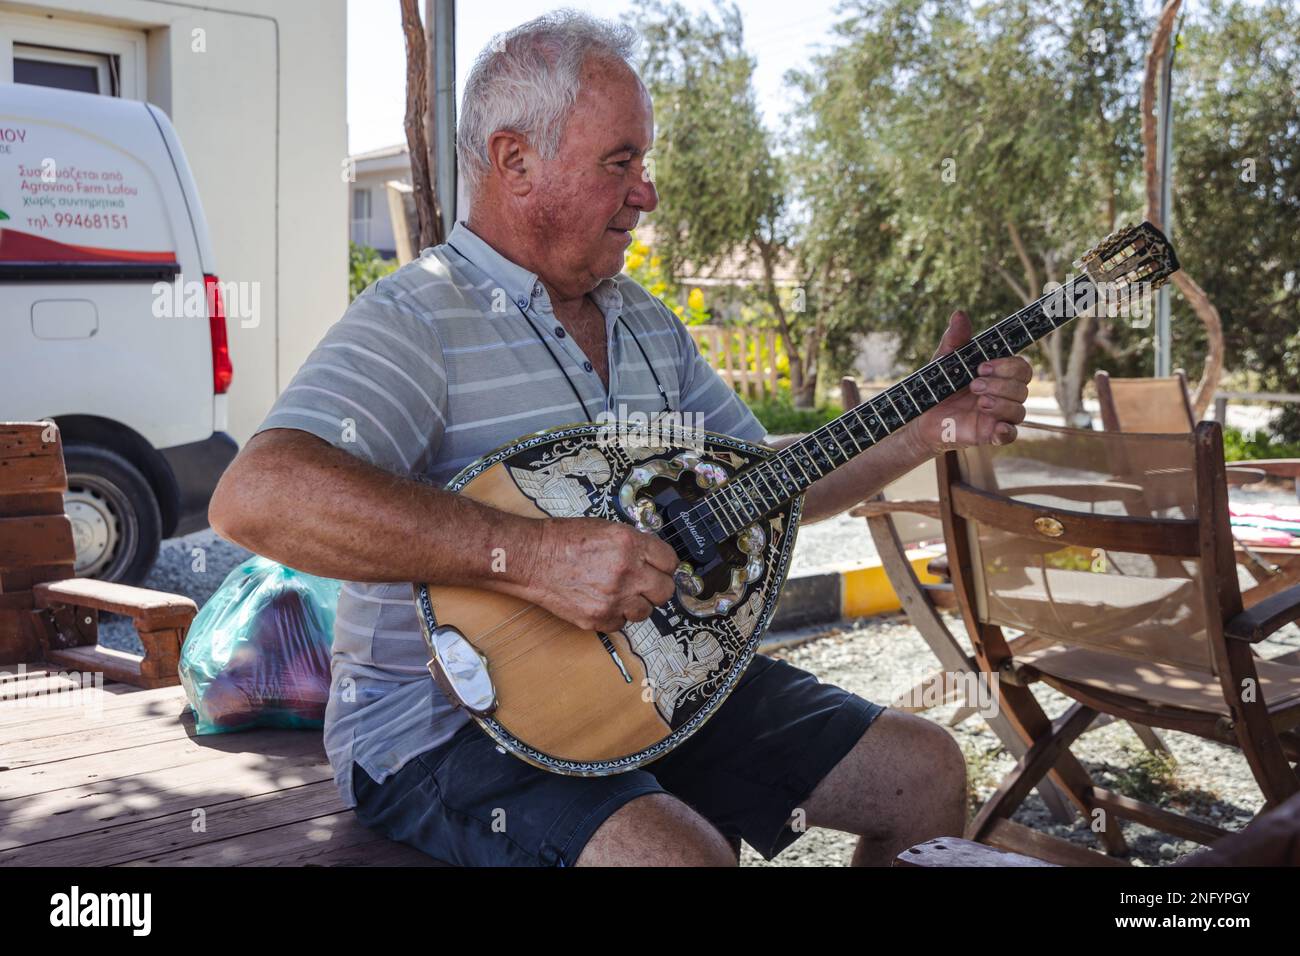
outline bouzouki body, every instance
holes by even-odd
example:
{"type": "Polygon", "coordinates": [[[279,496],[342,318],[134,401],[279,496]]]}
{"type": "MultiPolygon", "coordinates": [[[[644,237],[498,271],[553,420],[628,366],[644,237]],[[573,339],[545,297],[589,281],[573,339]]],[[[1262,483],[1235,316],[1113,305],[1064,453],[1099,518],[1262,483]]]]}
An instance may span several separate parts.
{"type": "Polygon", "coordinates": [[[716,713],[736,686],[769,622],[790,563],[805,489],[971,383],[983,361],[1016,355],[1081,314],[1114,314],[1119,307],[1148,313],[1151,292],[1180,267],[1168,240],[1149,222],[1117,231],[1081,257],[1082,273],[853,409],[778,450],[662,420],[647,432],[591,423],[568,425],[523,437],[475,461],[452,480],[447,489],[511,513],[539,518],[593,517],[628,523],[644,533],[657,534],[677,551],[676,593],[647,619],[610,634],[583,630],[530,603],[482,589],[415,584],[415,599],[431,657],[429,668],[438,685],[510,754],[555,773],[599,776],[637,768],[671,752],[716,713]]]}
{"type": "MultiPolygon", "coordinates": [[[[444,690],[461,703],[502,748],[535,765],[563,774],[602,775],[633,769],[669,752],[703,725],[735,687],[769,621],[790,563],[802,496],[746,526],[736,535],[696,552],[680,547],[679,591],[647,619],[610,633],[583,630],[522,599],[470,587],[417,586],[416,598],[427,639],[437,654],[439,628],[454,628],[470,642],[480,661],[462,646],[444,649],[444,657],[455,658],[462,686],[458,693],[444,667],[432,671],[444,690]],[[488,670],[485,692],[475,698],[465,693],[466,673],[481,666],[488,670]]],[[[623,522],[651,533],[666,533],[675,516],[737,473],[773,454],[770,448],[723,435],[666,425],[653,436],[660,444],[647,444],[639,434],[614,435],[606,425],[580,422],[521,438],[471,464],[448,484],[448,489],[504,511],[527,517],[591,517],[623,522]]]]}

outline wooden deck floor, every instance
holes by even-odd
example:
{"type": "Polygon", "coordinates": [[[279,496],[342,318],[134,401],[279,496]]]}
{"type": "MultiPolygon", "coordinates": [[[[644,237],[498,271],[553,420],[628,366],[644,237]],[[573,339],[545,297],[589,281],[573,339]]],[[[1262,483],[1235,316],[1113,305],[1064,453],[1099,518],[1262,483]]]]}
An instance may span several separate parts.
{"type": "Polygon", "coordinates": [[[430,857],[363,828],[339,798],[318,731],[268,730],[198,736],[181,687],[142,690],[114,682],[62,696],[76,706],[38,704],[30,695],[78,686],[54,664],[4,665],[0,679],[0,866],[296,865],[437,865],[430,857]]]}

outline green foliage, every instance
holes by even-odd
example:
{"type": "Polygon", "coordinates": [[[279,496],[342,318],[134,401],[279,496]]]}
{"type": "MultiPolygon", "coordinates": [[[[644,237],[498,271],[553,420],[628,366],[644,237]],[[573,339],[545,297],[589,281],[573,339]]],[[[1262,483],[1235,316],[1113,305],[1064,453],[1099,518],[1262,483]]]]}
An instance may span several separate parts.
{"type": "MultiPolygon", "coordinates": [[[[1225,338],[1225,368],[1257,372],[1254,388],[1271,391],[1300,392],[1300,151],[1300,11],[1292,0],[1268,0],[1255,4],[1211,0],[1207,12],[1189,25],[1176,61],[1174,149],[1177,157],[1174,229],[1180,256],[1220,310],[1225,338]]],[[[1205,351],[1201,324],[1184,318],[1174,325],[1174,362],[1190,369],[1198,367],[1205,351]]],[[[1287,405],[1274,428],[1286,441],[1300,441],[1300,406],[1287,405]]]]}
{"type": "Polygon", "coordinates": [[[372,283],[383,276],[395,271],[398,267],[396,260],[384,260],[375,249],[349,242],[349,283],[350,301],[354,299],[372,283]]]}
{"type": "Polygon", "coordinates": [[[1300,442],[1279,441],[1265,435],[1253,434],[1248,435],[1234,427],[1225,427],[1223,432],[1225,461],[1232,461],[1274,458],[1300,458],[1300,442]]]}
{"type": "Polygon", "coordinates": [[[785,189],[781,167],[759,112],[752,85],[755,60],[745,51],[742,17],[737,6],[718,3],[713,14],[703,12],[693,15],[675,0],[655,0],[640,7],[632,19],[645,40],[641,74],[655,104],[656,134],[653,168],[661,204],[653,215],[659,252],[670,275],[679,275],[684,264],[700,269],[715,265],[726,255],[746,252],[756,234],[772,235],[784,211],[785,189]]]}
{"type": "Polygon", "coordinates": [[[836,405],[825,404],[812,408],[795,408],[787,391],[776,396],[758,400],[746,399],[746,403],[770,434],[787,434],[808,432],[838,417],[844,411],[836,405]]]}
{"type": "MultiPolygon", "coordinates": [[[[978,4],[961,0],[855,0],[836,29],[841,42],[792,78],[803,97],[794,163],[801,196],[811,215],[799,249],[807,273],[820,277],[813,290],[813,307],[831,312],[830,326],[846,331],[891,330],[902,336],[903,355],[917,363],[928,360],[953,308],[967,308],[978,327],[1041,294],[1044,282],[1063,279],[1072,260],[1109,228],[1111,203],[1127,204],[1119,171],[1136,154],[1137,134],[1135,73],[1145,37],[1136,0],[1055,0],[978,4]],[[1011,240],[1010,227],[1016,228],[1037,274],[1031,283],[1011,240]]],[[[843,333],[832,336],[832,345],[846,346],[843,333]]]]}

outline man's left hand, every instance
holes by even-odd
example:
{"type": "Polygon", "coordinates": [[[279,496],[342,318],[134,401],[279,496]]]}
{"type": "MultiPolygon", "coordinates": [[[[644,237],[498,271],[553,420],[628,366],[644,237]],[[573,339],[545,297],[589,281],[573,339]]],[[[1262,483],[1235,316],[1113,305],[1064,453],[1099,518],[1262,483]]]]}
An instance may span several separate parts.
{"type": "MultiPolygon", "coordinates": [[[[981,362],[978,369],[971,369],[979,376],[958,393],[928,410],[914,421],[912,425],[916,441],[931,453],[980,444],[1007,444],[1017,438],[1016,424],[1024,420],[1026,414],[1024,403],[1028,395],[1027,385],[1032,377],[1032,367],[1024,358],[1014,356],[981,362]]],[[[934,359],[955,350],[970,342],[972,335],[970,319],[963,311],[954,311],[934,359]]]]}

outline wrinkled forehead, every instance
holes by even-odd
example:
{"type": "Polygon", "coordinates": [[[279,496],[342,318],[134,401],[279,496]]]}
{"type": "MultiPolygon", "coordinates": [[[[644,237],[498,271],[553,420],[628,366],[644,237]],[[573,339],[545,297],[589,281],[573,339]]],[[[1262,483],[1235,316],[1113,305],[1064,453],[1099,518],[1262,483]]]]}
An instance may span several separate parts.
{"type": "Polygon", "coordinates": [[[636,73],[625,63],[617,59],[589,57],[581,70],[581,83],[575,105],[565,132],[565,140],[575,136],[580,143],[599,146],[602,153],[625,144],[636,154],[644,153],[653,146],[654,130],[653,105],[649,93],[636,73]]]}

